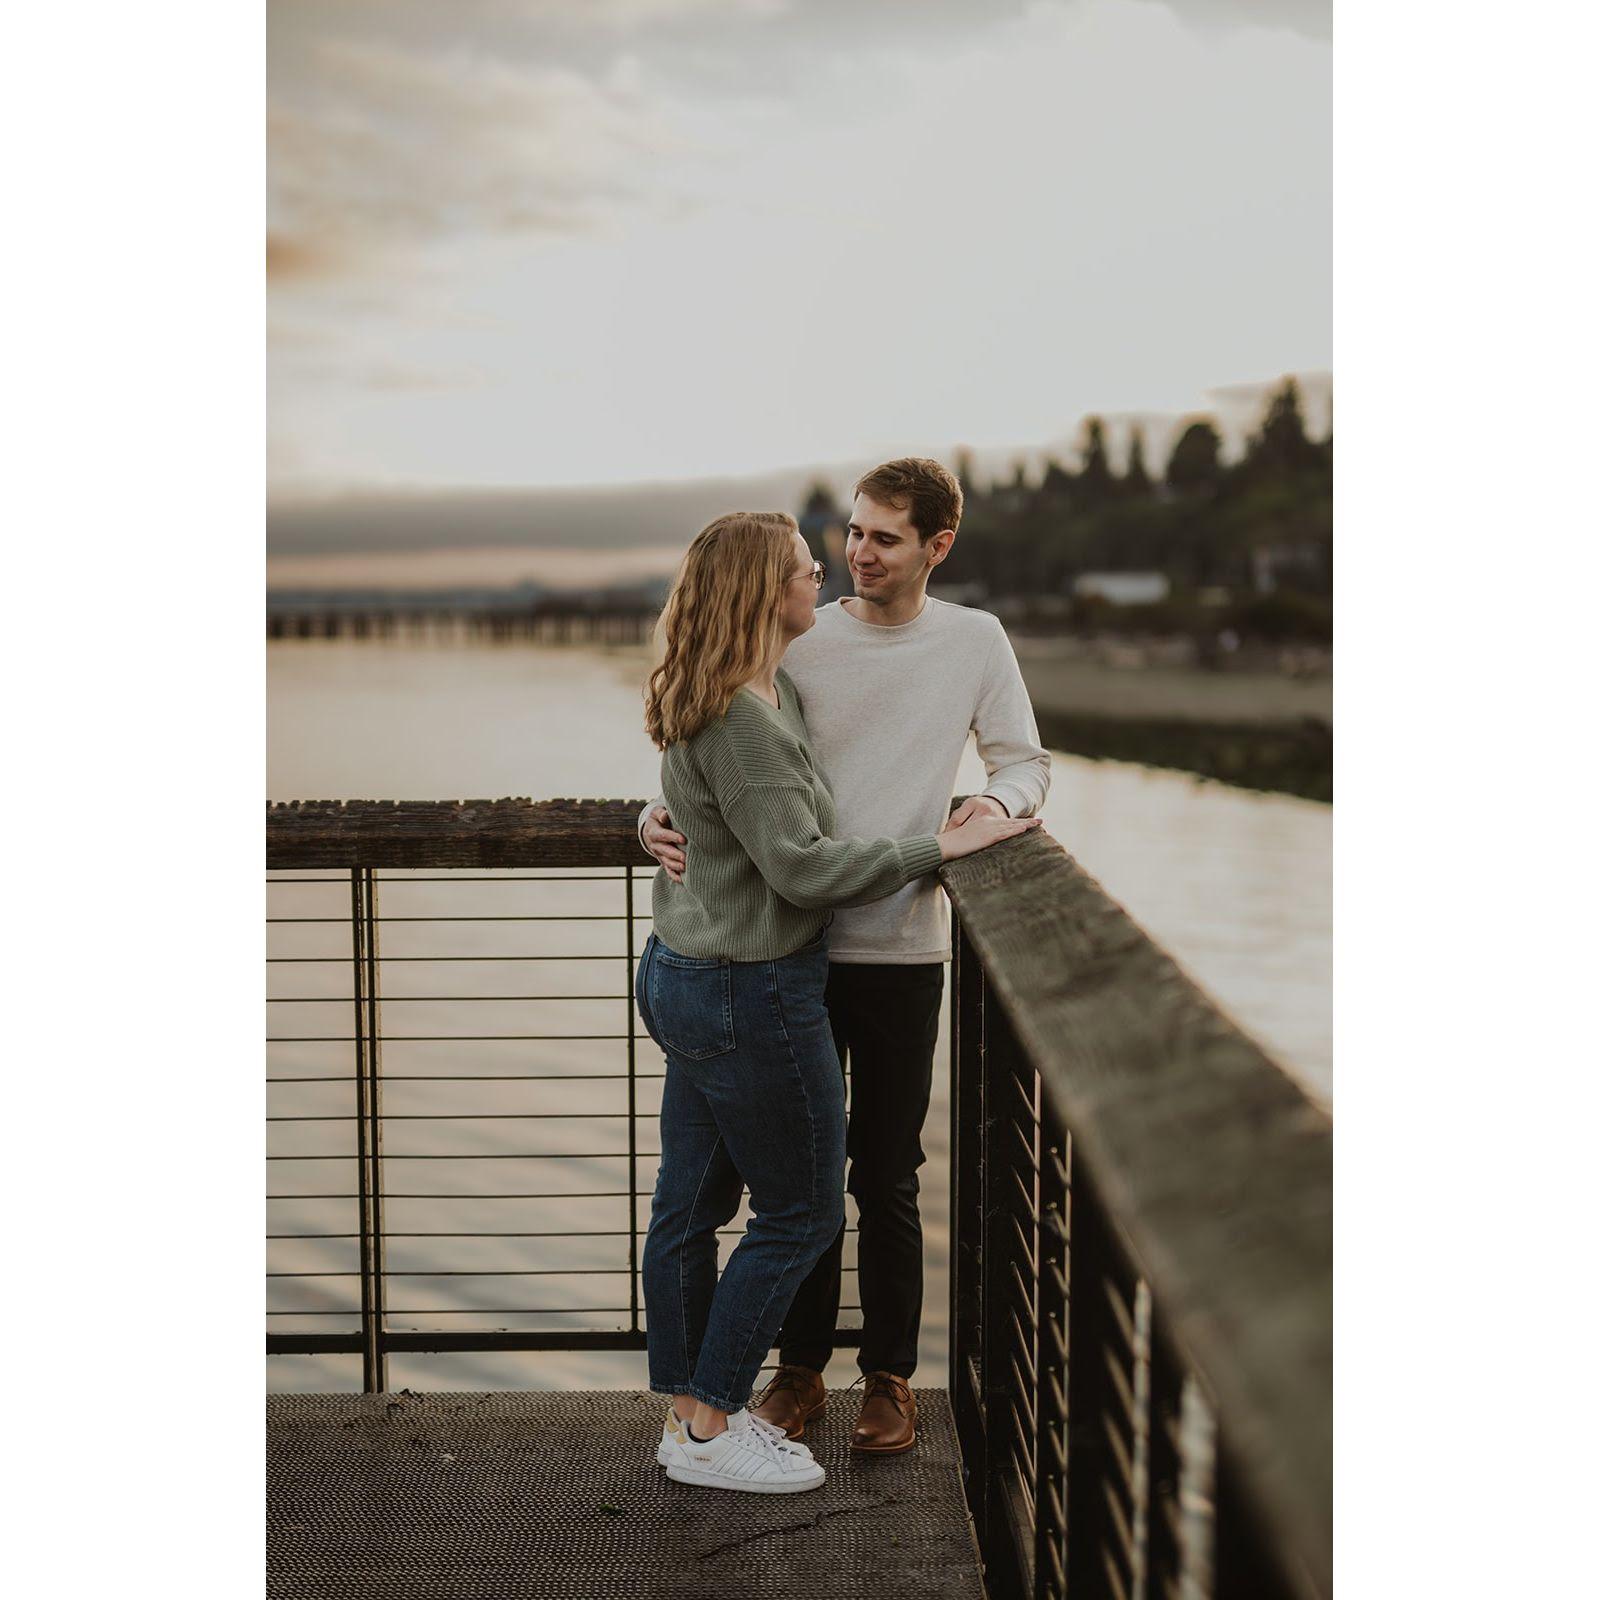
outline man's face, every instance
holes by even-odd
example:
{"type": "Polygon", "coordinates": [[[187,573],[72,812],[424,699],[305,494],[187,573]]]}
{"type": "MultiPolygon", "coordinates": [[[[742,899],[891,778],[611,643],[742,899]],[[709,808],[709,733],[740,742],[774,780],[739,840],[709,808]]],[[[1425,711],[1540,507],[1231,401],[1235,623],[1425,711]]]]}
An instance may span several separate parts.
{"type": "Polygon", "coordinates": [[[925,585],[928,572],[943,558],[954,536],[943,532],[923,543],[911,522],[909,509],[899,510],[861,494],[854,501],[846,543],[846,555],[857,596],[866,604],[891,605],[913,587],[925,585]]]}

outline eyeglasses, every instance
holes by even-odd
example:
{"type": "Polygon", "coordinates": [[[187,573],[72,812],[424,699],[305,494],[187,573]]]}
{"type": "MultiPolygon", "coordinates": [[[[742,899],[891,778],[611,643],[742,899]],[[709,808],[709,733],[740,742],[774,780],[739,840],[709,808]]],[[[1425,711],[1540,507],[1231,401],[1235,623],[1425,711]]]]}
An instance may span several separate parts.
{"type": "Polygon", "coordinates": [[[824,584],[827,570],[825,564],[819,560],[814,560],[809,572],[796,573],[791,581],[798,581],[802,578],[808,578],[819,591],[824,584]]]}

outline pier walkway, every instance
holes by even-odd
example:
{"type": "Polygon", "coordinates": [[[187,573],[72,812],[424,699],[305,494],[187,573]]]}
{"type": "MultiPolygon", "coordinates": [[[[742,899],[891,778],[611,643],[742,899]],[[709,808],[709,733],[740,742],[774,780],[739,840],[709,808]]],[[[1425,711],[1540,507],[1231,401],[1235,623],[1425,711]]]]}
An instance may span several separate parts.
{"type": "Polygon", "coordinates": [[[951,1410],[944,1391],[918,1387],[922,1442],[905,1456],[869,1460],[847,1450],[854,1406],[839,1400],[806,1438],[829,1475],[822,1488],[799,1495],[772,1496],[703,1490],[672,1483],[653,1458],[665,1401],[636,1391],[303,1395],[268,1397],[268,1600],[650,1600],[758,1597],[982,1600],[984,1589],[961,1483],[951,1410]]]}
{"type": "MultiPolygon", "coordinates": [[[[270,1400],[271,1586],[275,1600],[436,1600],[666,1596],[901,1597],[986,1594],[989,1600],[1327,1600],[1332,1593],[1332,1121],[1057,842],[1037,832],[944,867],[955,932],[950,994],[948,1399],[927,1389],[925,1444],[901,1461],[857,1462],[844,1449],[850,1416],[834,1414],[815,1436],[830,1482],[812,1495],[760,1500],[679,1492],[653,1464],[661,1404],[638,1393],[410,1394],[403,1375],[449,1372],[432,1358],[646,1351],[649,1336],[638,1268],[654,1184],[662,1058],[640,1027],[632,981],[650,921],[651,881],[634,826],[642,800],[299,801],[268,809],[268,1353],[363,1393],[270,1400]]],[[[859,1263],[847,1224],[840,1348],[859,1343],[859,1263]]]]}

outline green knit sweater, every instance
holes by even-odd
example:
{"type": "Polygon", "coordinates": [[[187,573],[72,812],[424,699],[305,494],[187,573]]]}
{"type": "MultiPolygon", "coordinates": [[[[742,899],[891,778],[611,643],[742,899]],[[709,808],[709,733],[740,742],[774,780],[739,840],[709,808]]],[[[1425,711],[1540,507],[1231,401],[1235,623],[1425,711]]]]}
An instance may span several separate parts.
{"type": "Polygon", "coordinates": [[[662,757],[662,792],[675,829],[688,838],[684,883],[675,885],[661,869],[653,882],[654,931],[669,948],[690,957],[761,961],[781,958],[809,942],[827,922],[831,908],[863,904],[885,896],[939,867],[942,857],[936,835],[870,840],[829,838],[835,819],[832,792],[812,757],[798,694],[786,672],[775,675],[780,704],[776,709],[748,689],[737,690],[727,712],[688,740],[669,746],[662,757]]]}

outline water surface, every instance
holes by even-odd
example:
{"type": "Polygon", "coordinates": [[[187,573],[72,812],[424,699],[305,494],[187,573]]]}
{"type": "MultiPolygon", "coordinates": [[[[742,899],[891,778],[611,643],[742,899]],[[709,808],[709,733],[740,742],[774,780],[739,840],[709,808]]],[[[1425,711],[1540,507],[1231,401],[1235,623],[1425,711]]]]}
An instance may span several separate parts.
{"type": "MultiPolygon", "coordinates": [[[[442,882],[419,872],[382,886],[385,917],[512,916],[535,909],[614,919],[584,923],[396,923],[383,927],[387,1151],[471,1156],[462,1160],[387,1160],[388,1227],[405,1235],[581,1229],[581,1240],[397,1238],[390,1245],[392,1307],[626,1305],[626,1198],[482,1200],[482,1194],[618,1190],[625,1161],[482,1159],[528,1151],[526,1112],[564,1112],[561,1121],[536,1125],[539,1148],[581,1153],[622,1148],[615,1040],[449,1042],[423,1035],[624,1031],[629,1010],[621,882],[442,882]],[[587,954],[584,962],[435,961],[443,954],[587,954]],[[585,1270],[569,1279],[496,1277],[530,1265],[585,1270]],[[540,1084],[467,1080],[524,1071],[565,1075],[540,1084]],[[489,1114],[488,1121],[410,1121],[437,1112],[489,1114]]],[[[638,797],[655,792],[658,758],[642,732],[640,690],[643,650],[444,642],[285,641],[268,645],[268,791],[270,799],[638,797]]],[[[1045,819],[1051,832],[1288,1072],[1331,1104],[1331,809],[1308,801],[1240,791],[1177,774],[1057,755],[1045,819]]],[[[347,1114],[349,1045],[313,1041],[349,1030],[347,962],[274,963],[268,992],[298,1002],[271,1006],[271,1033],[314,1042],[269,1045],[269,1072],[330,1082],[272,1086],[276,1115],[347,1114]]],[[[391,1386],[478,1388],[638,1385],[644,1366],[638,1355],[391,1357],[391,1386]]],[[[928,1251],[922,1361],[927,1381],[942,1382],[947,1323],[948,1075],[943,1041],[927,1131],[923,1199],[928,1251]]],[[[273,926],[273,955],[330,956],[348,952],[348,883],[276,883],[268,914],[333,919],[273,926]]],[[[273,1358],[268,1384],[286,1390],[359,1386],[354,1358],[273,1358]]],[[[279,1272],[345,1271],[354,1262],[351,1240],[277,1241],[268,1264],[279,1272]]],[[[349,1188],[347,1161],[271,1163],[274,1191],[317,1196],[349,1188]]],[[[353,1146],[350,1123],[274,1123],[268,1150],[344,1154],[353,1146]]],[[[311,1198],[273,1205],[272,1232],[347,1232],[349,1204],[311,1198]]],[[[271,1306],[349,1306],[351,1278],[274,1279],[271,1306]]],[[[468,1316],[390,1316],[391,1326],[605,1326],[606,1317],[507,1318],[491,1309],[468,1316]]],[[[979,787],[983,768],[969,746],[959,786],[979,787]]],[[[298,1326],[327,1332],[350,1324],[327,1316],[298,1326]]],[[[847,1354],[829,1375],[847,1384],[855,1372],[847,1354]]],[[[649,1188],[655,1164],[640,1160],[640,1187],[649,1188]]],[[[643,1041],[641,1071],[660,1070],[643,1041]]],[[[640,879],[635,905],[648,909],[647,883],[640,879]]]]}

